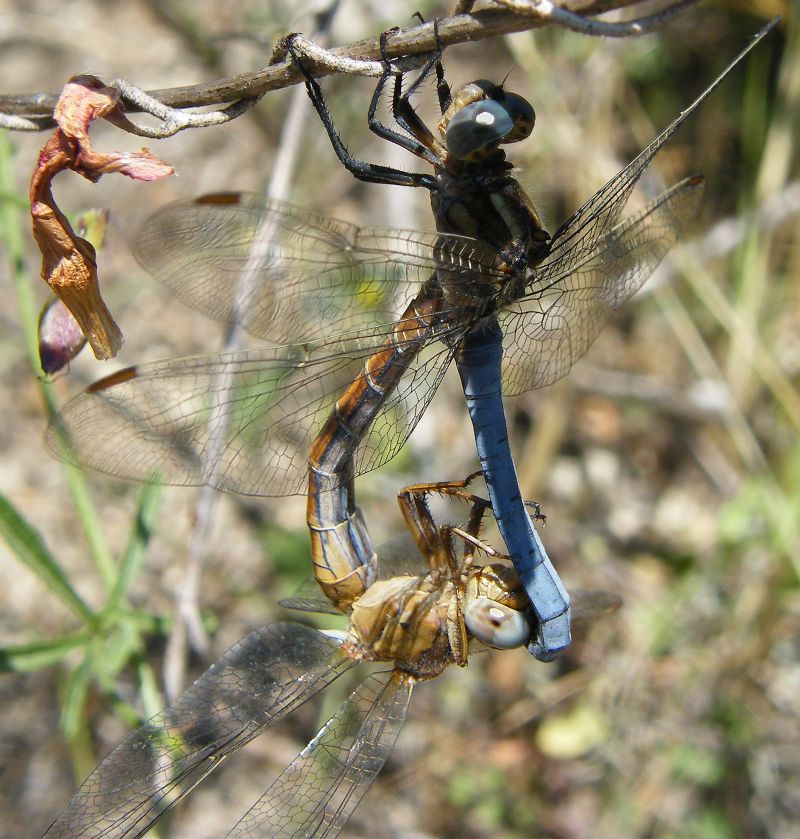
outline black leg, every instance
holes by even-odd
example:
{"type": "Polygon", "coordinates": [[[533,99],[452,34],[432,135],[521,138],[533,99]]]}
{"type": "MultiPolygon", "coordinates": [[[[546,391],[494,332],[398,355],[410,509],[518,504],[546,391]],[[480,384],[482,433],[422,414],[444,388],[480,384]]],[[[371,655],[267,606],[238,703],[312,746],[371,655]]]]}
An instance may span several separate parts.
{"type": "MultiPolygon", "coordinates": [[[[445,79],[441,61],[442,51],[438,28],[439,22],[435,19],[434,26],[436,49],[434,54],[423,67],[406,93],[402,94],[402,74],[397,74],[393,91],[392,108],[393,117],[400,127],[419,140],[422,145],[435,153],[440,162],[446,152],[441,142],[437,140],[419,118],[410,101],[431,72],[435,70],[436,77],[437,95],[441,112],[443,115],[451,103],[451,90],[445,79]]],[[[389,69],[389,62],[385,49],[386,36],[390,33],[385,33],[381,38],[381,52],[385,64],[389,69]]],[[[418,12],[414,14],[424,23],[422,15],[418,12]]],[[[371,110],[373,113],[377,102],[374,98],[371,110]]],[[[416,153],[410,146],[405,146],[416,153]]]]}
{"type": "Polygon", "coordinates": [[[449,107],[452,101],[452,96],[450,86],[445,80],[443,67],[441,63],[442,48],[439,36],[439,19],[434,19],[434,29],[436,44],[436,48],[440,60],[436,63],[437,93],[441,113],[444,114],[449,107]]]}
{"type": "Polygon", "coordinates": [[[419,86],[424,79],[429,76],[439,59],[437,55],[426,63],[407,94],[403,95],[402,90],[403,73],[392,69],[390,61],[386,53],[386,40],[395,30],[390,30],[381,34],[380,45],[385,71],[378,84],[371,100],[367,119],[370,130],[377,135],[404,148],[435,166],[441,162],[441,155],[444,150],[414,111],[408,99],[419,86]],[[392,114],[396,122],[408,134],[402,134],[387,126],[377,118],[376,113],[385,85],[390,77],[394,77],[392,96],[392,114]]]}
{"type": "MultiPolygon", "coordinates": [[[[287,48],[295,63],[305,78],[306,89],[310,99],[328,135],[335,152],[342,164],[358,179],[364,181],[385,184],[423,187],[432,190],[436,188],[435,180],[431,175],[420,173],[411,173],[378,164],[374,164],[358,160],[351,155],[338,133],[335,127],[319,84],[303,65],[302,58],[293,50],[293,38],[288,38],[287,48]]],[[[379,84],[379,88],[386,83],[383,76],[379,84]]]]}
{"type": "MultiPolygon", "coordinates": [[[[439,109],[443,114],[449,108],[453,98],[450,91],[450,85],[445,81],[444,74],[444,68],[442,65],[442,54],[444,51],[442,47],[442,40],[439,36],[439,17],[433,19],[433,36],[436,43],[436,52],[434,56],[436,69],[436,94],[439,99],[439,109]]],[[[418,18],[420,23],[425,23],[425,20],[419,12],[414,12],[414,17],[418,18]]]]}

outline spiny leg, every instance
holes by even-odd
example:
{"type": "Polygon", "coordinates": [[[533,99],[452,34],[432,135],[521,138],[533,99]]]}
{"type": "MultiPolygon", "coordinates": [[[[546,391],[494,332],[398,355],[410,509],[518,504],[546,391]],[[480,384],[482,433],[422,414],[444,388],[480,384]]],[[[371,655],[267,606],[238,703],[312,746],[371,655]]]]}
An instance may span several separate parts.
{"type": "MultiPolygon", "coordinates": [[[[434,529],[432,516],[424,500],[426,496],[432,493],[458,498],[471,504],[470,516],[465,528],[445,524],[437,530],[439,535],[435,541],[447,546],[447,552],[452,556],[452,537],[457,537],[465,543],[464,566],[469,568],[476,548],[496,559],[511,559],[510,555],[496,550],[480,538],[479,533],[486,510],[491,508],[490,501],[474,493],[466,491],[466,487],[476,478],[484,474],[479,470],[468,475],[465,479],[436,482],[425,482],[406,486],[398,495],[398,501],[404,513],[407,524],[412,532],[422,524],[421,520],[424,516],[425,533],[430,537],[434,529]],[[405,516],[405,510],[412,508],[423,515],[418,519],[405,516]]],[[[533,510],[532,520],[546,523],[546,515],[542,513],[538,502],[526,501],[523,504],[533,510]]],[[[417,541],[421,551],[426,555],[426,549],[417,541]]],[[[448,565],[452,567],[452,558],[448,565]]]]}
{"type": "Polygon", "coordinates": [[[541,508],[539,503],[535,501],[527,501],[523,501],[524,506],[531,508],[534,511],[531,517],[534,522],[540,521],[544,527],[546,525],[547,515],[541,512],[541,508]]]}
{"type": "MultiPolygon", "coordinates": [[[[392,115],[398,125],[412,137],[419,141],[419,145],[412,140],[380,123],[375,117],[375,113],[382,89],[382,84],[377,88],[372,100],[368,116],[368,123],[371,130],[379,136],[394,142],[434,165],[440,164],[446,154],[446,148],[432,133],[418,116],[410,101],[427,78],[435,71],[439,106],[443,114],[451,103],[451,94],[449,86],[445,80],[441,58],[442,52],[438,30],[438,20],[434,20],[434,27],[436,42],[436,50],[420,71],[404,95],[402,91],[403,72],[392,70],[386,47],[387,37],[398,30],[396,28],[382,34],[380,40],[380,49],[386,72],[395,75],[392,98],[392,115]]],[[[415,15],[424,23],[420,13],[415,15]]]]}
{"type": "MultiPolygon", "coordinates": [[[[463,576],[465,570],[471,566],[477,548],[496,558],[513,560],[511,556],[501,553],[485,543],[479,538],[480,526],[484,513],[490,506],[489,502],[465,490],[466,485],[483,472],[475,472],[462,481],[452,481],[440,483],[422,484],[407,488],[411,490],[437,492],[469,500],[473,505],[469,523],[465,529],[455,527],[441,528],[441,541],[447,545],[447,554],[453,567],[458,567],[452,542],[453,538],[460,538],[465,544],[463,559],[458,572],[463,576]]],[[[461,625],[464,614],[464,598],[460,588],[456,585],[455,609],[447,618],[452,629],[449,633],[456,661],[462,664],[462,657],[456,654],[456,645],[461,649],[461,625]]],[[[523,502],[525,506],[533,508],[535,518],[545,518],[536,502],[523,502]]],[[[515,612],[518,607],[512,607],[515,612]]],[[[538,535],[533,537],[538,540],[538,535]]]]}
{"type": "Polygon", "coordinates": [[[472,539],[480,546],[478,535],[485,511],[491,506],[488,500],[465,490],[469,483],[483,473],[478,471],[461,480],[421,483],[407,486],[398,493],[398,502],[408,528],[418,547],[429,563],[434,574],[447,574],[457,589],[462,566],[456,558],[453,549],[452,532],[464,533],[466,543],[472,539]],[[433,493],[457,498],[471,504],[472,508],[466,530],[448,525],[437,528],[427,502],[427,496],[433,493]]]}
{"type": "MultiPolygon", "coordinates": [[[[304,77],[307,93],[328,135],[334,150],[341,163],[359,180],[385,184],[422,187],[432,190],[436,188],[435,179],[430,175],[422,173],[410,173],[391,167],[358,160],[348,150],[336,129],[320,86],[316,80],[303,63],[302,56],[296,42],[296,36],[290,36],[286,42],[286,47],[296,65],[304,77]]],[[[392,72],[382,74],[376,89],[376,96],[379,94],[392,72]]]]}
{"type": "Polygon", "coordinates": [[[471,503],[486,501],[473,493],[463,491],[478,477],[483,477],[483,471],[477,470],[463,479],[434,482],[422,482],[404,487],[401,492],[408,495],[426,495],[434,493],[463,499],[471,503]]]}
{"type": "Polygon", "coordinates": [[[474,549],[469,542],[472,532],[477,535],[484,512],[490,507],[489,501],[465,490],[470,481],[481,473],[477,472],[463,480],[420,484],[407,487],[398,493],[398,502],[409,529],[419,548],[429,565],[432,580],[436,583],[449,582],[452,595],[447,611],[447,633],[454,662],[460,666],[467,664],[468,636],[465,620],[464,601],[465,583],[464,570],[469,564],[474,549]],[[432,492],[468,500],[472,505],[470,519],[466,530],[452,526],[437,527],[429,508],[427,499],[432,492]],[[464,534],[468,541],[464,562],[459,561],[454,548],[453,531],[464,534]]]}
{"type": "Polygon", "coordinates": [[[470,565],[476,549],[479,549],[492,558],[510,560],[510,556],[495,549],[476,535],[474,535],[467,529],[451,525],[446,525],[442,527],[442,531],[450,537],[457,537],[465,543],[464,555],[465,565],[470,565]]]}
{"type": "Polygon", "coordinates": [[[421,553],[434,570],[441,567],[444,547],[439,533],[427,504],[426,492],[417,490],[415,486],[402,488],[398,493],[397,498],[400,509],[407,527],[421,553]]]}
{"type": "MultiPolygon", "coordinates": [[[[467,568],[471,566],[476,548],[481,550],[491,557],[503,559],[510,559],[510,555],[499,552],[481,539],[479,535],[484,515],[491,505],[489,500],[470,493],[464,493],[457,496],[468,499],[472,505],[466,529],[456,526],[445,526],[441,528],[442,532],[447,534],[447,538],[452,546],[454,536],[465,542],[463,567],[467,568]]],[[[467,483],[483,472],[476,472],[467,477],[463,483],[467,483]]]]}
{"type": "Polygon", "coordinates": [[[440,164],[445,151],[444,147],[435,137],[414,111],[409,99],[437,65],[440,65],[440,56],[438,52],[425,64],[407,92],[403,94],[402,90],[403,72],[393,68],[387,53],[387,40],[389,36],[399,30],[395,28],[380,35],[380,49],[385,71],[376,88],[370,103],[367,120],[369,129],[378,136],[398,145],[435,166],[440,164]],[[411,136],[400,133],[380,122],[376,115],[377,108],[386,82],[390,76],[395,77],[392,92],[392,115],[399,126],[411,136]]]}
{"type": "MultiPolygon", "coordinates": [[[[435,43],[435,56],[437,60],[435,65],[437,85],[437,94],[440,110],[443,115],[452,102],[451,90],[449,85],[445,79],[443,66],[441,62],[441,58],[443,54],[443,49],[439,33],[439,19],[435,18],[433,22],[435,43]]],[[[420,13],[416,11],[415,16],[424,24],[424,19],[420,13]]],[[[409,94],[413,91],[413,87],[409,94]]]]}

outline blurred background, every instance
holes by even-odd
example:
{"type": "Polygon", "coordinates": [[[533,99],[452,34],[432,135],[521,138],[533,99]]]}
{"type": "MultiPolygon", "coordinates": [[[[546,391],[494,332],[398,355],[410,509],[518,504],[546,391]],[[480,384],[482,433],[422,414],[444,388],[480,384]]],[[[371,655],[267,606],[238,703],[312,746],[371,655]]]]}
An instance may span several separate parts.
{"type": "MultiPolygon", "coordinates": [[[[692,172],[707,177],[706,201],[694,238],[673,251],[646,288],[612,321],[566,380],[508,402],[513,449],[525,497],[540,501],[548,519],[542,538],[567,585],[605,589],[623,596],[623,608],[576,632],[575,644],[554,664],[543,666],[522,650],[482,654],[415,690],[408,722],[383,772],[342,834],[348,837],[564,837],[800,837],[800,442],[800,250],[798,246],[800,89],[800,31],[796,4],[773,0],[695,6],[657,34],[612,41],[551,28],[449,48],[443,61],[452,86],[486,76],[529,98],[538,113],[533,136],[508,152],[550,232],[619,169],[705,87],[771,15],[784,14],[784,24],[755,49],[659,154],[638,191],[647,197],[692,172]]],[[[28,361],[17,288],[28,283],[38,307],[47,297],[24,211],[28,181],[46,134],[4,136],[0,242],[0,486],[6,542],[0,544],[0,663],[0,834],[40,836],[90,769],[138,719],[158,710],[165,645],[196,519],[196,490],[165,487],[159,495],[95,474],[85,474],[85,495],[42,445],[46,419],[39,383],[28,361]],[[136,558],[123,606],[104,621],[79,621],[55,579],[60,574],[92,610],[102,610],[108,599],[100,556],[136,558]]],[[[279,35],[310,30],[311,5],[294,2],[1,1],[0,76],[4,93],[55,92],[75,73],[127,78],[146,90],[198,83],[264,66],[279,35]]],[[[57,403],[117,367],[149,360],[220,351],[223,328],[184,308],[135,264],[129,236],[149,213],[175,198],[228,189],[263,190],[273,167],[293,89],[268,94],[251,113],[226,126],[189,132],[147,144],[180,175],[151,185],[106,176],[97,186],[65,173],[54,183],[57,200],[71,217],[90,207],[106,207],[111,214],[100,265],[104,296],[127,338],[117,360],[100,364],[86,351],[52,386],[57,403]]],[[[303,498],[263,500],[220,495],[203,549],[200,607],[210,646],[188,659],[190,681],[248,630],[290,616],[276,605],[310,573],[303,498]]],[[[403,528],[394,497],[404,483],[462,477],[478,467],[470,428],[454,369],[398,459],[356,483],[360,503],[376,543],[403,528]]],[[[157,836],[222,836],[349,691],[337,683],[328,699],[256,741],[193,793],[157,836]]],[[[339,165],[308,103],[286,199],[353,222],[432,230],[430,209],[423,191],[359,184],[339,165]]],[[[365,117],[374,81],[337,76],[322,82],[338,126],[356,157],[417,170],[420,166],[367,131],[365,117]]],[[[427,20],[451,11],[440,3],[344,0],[334,20],[329,43],[342,46],[397,25],[408,27],[417,8],[427,20]]],[[[141,148],[142,140],[96,123],[92,140],[103,150],[141,148]]],[[[421,96],[421,113],[434,114],[433,90],[421,96]]]]}

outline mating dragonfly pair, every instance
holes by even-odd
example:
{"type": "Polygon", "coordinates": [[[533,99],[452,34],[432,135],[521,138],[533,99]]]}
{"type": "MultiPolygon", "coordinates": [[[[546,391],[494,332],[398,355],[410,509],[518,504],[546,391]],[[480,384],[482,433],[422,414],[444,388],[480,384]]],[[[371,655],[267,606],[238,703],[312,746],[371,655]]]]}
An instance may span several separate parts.
{"type": "Polygon", "coordinates": [[[168,361],[125,370],[97,383],[65,406],[53,436],[67,435],[81,462],[112,474],[145,481],[157,472],[167,483],[202,484],[258,496],[307,492],[315,578],[333,607],[351,618],[344,641],[294,624],[256,631],[233,648],[174,704],[127,739],[92,774],[47,836],[138,836],[229,754],[308,698],[356,660],[391,661],[395,669],[362,684],[230,835],[335,836],[392,747],[415,680],[435,676],[449,663],[465,664],[470,637],[498,647],[524,643],[545,660],[569,643],[570,603],[521,500],[507,440],[500,390],[514,394],[555,381],[583,354],[610,314],[638,289],[696,214],[703,179],[686,178],[631,218],[618,221],[631,191],[658,149],[772,26],[763,29],[714,82],[643,151],[550,237],[514,178],[500,146],[529,136],[535,116],[527,101],[483,80],[450,95],[437,54],[404,93],[402,76],[387,63],[369,109],[369,128],[434,165],[434,175],[409,173],[353,160],[335,131],[317,82],[306,73],[306,87],[341,161],[360,179],[422,187],[431,191],[437,234],[362,229],[287,205],[229,196],[172,205],[147,222],[136,243],[138,259],[186,302],[213,317],[236,322],[271,345],[228,356],[168,361]],[[465,491],[463,482],[409,488],[400,506],[428,568],[410,573],[395,565],[381,568],[354,498],[353,479],[396,454],[420,417],[453,358],[461,376],[492,507],[515,570],[473,566],[479,526],[488,503],[465,491]],[[473,506],[466,529],[436,529],[423,500],[431,489],[461,496],[473,506]],[[439,139],[421,122],[409,99],[434,72],[442,113],[439,139]],[[396,130],[376,120],[377,103],[390,82],[396,130]]]}

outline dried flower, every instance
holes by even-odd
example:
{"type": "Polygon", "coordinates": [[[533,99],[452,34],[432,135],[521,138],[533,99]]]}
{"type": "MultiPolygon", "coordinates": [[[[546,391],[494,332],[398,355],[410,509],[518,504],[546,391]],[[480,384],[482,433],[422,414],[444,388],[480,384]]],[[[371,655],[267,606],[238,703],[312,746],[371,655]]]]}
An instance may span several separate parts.
{"type": "Polygon", "coordinates": [[[52,179],[62,170],[72,169],[95,183],[103,174],[117,172],[138,180],[151,181],[173,173],[174,169],[143,149],[137,153],[125,152],[103,153],[93,150],[88,135],[89,123],[98,118],[105,118],[122,127],[130,125],[122,110],[117,91],[104,85],[95,76],[75,76],[65,86],[54,111],[54,117],[58,126],[41,151],[30,185],[31,211],[34,237],[42,254],[42,276],[73,315],[98,359],[106,359],[115,355],[122,343],[122,335],[100,295],[94,247],[76,234],[54,200],[51,190],[52,179]]]}

